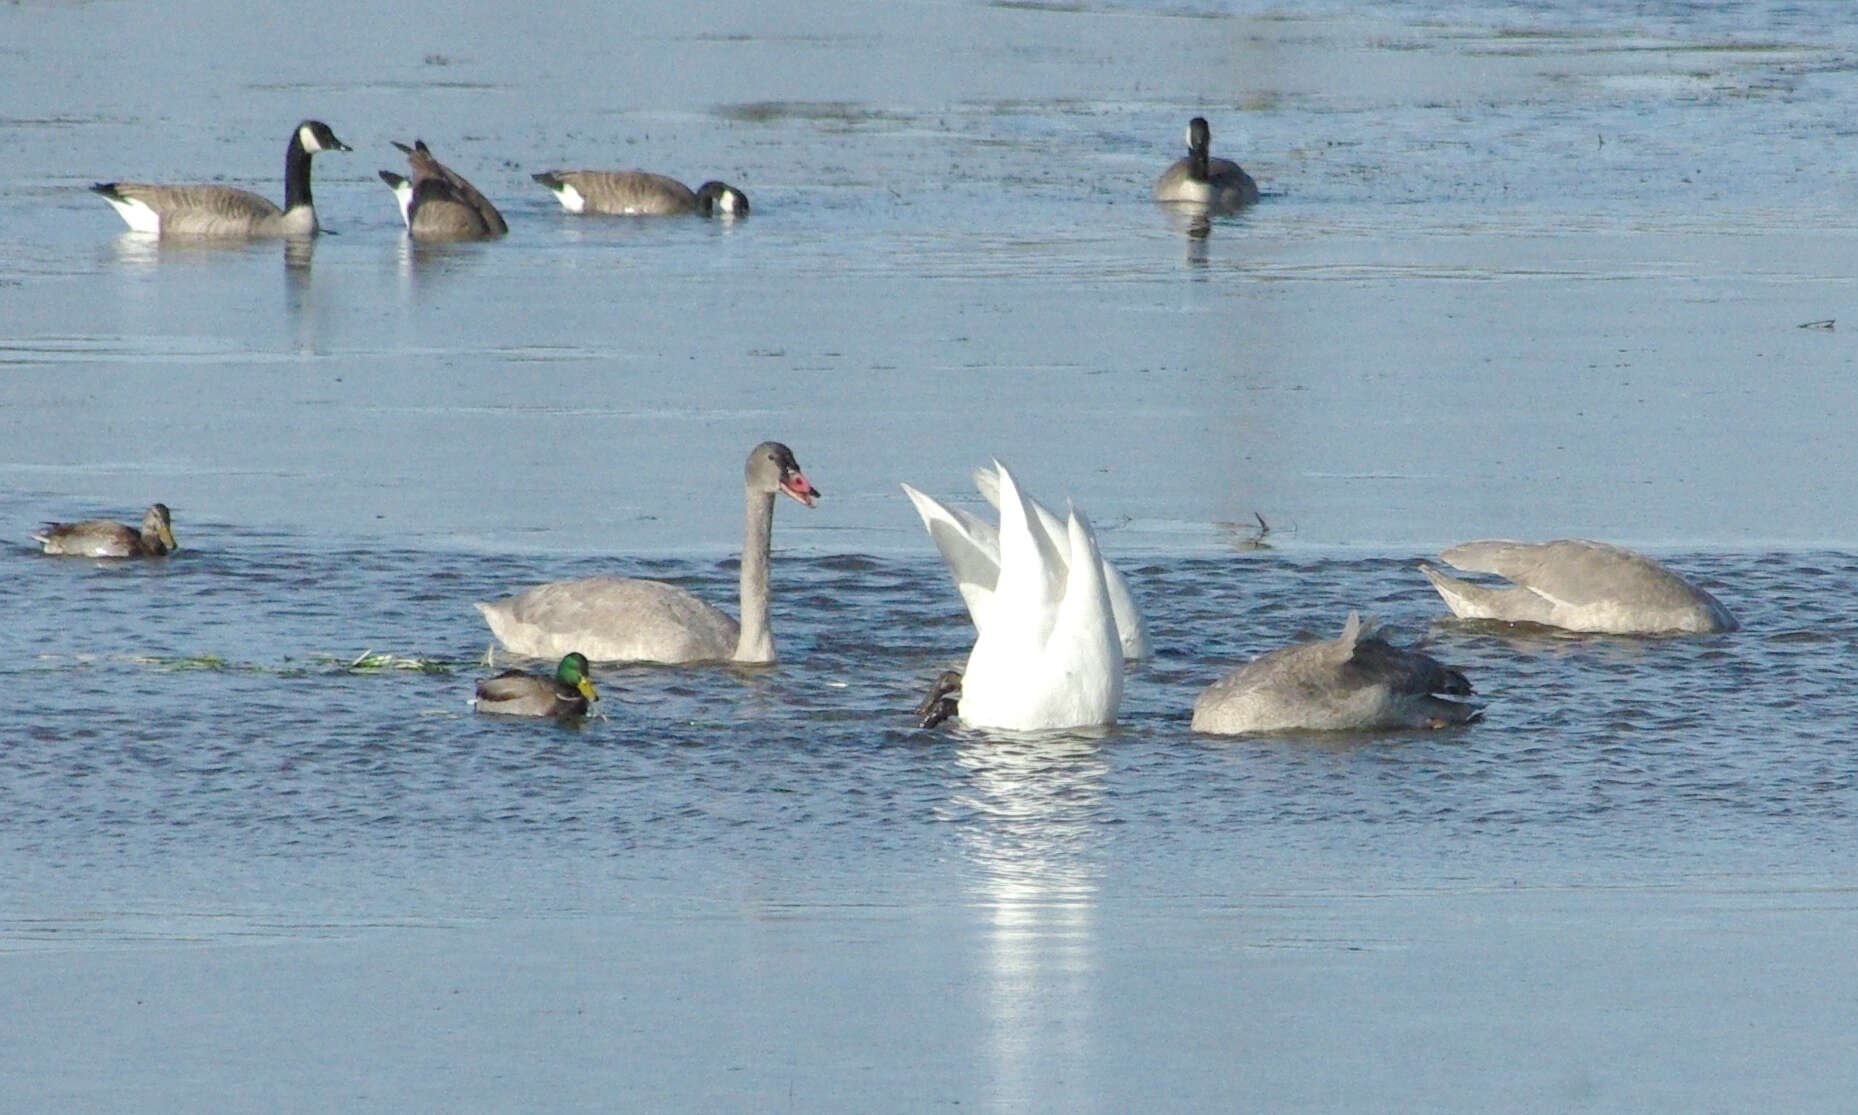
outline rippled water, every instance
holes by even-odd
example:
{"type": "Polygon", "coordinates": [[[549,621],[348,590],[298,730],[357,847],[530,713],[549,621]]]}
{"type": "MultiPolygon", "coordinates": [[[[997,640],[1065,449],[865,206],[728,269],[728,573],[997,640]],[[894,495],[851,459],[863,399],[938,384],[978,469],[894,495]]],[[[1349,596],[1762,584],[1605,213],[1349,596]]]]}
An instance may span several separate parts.
{"type": "Polygon", "coordinates": [[[1262,5],[947,3],[619,8],[577,2],[512,27],[471,5],[325,5],[289,24],[188,0],[167,18],[213,35],[122,34],[134,3],[29,3],[0,8],[0,528],[0,683],[0,998],[22,1006],[0,1047],[12,1097],[28,1109],[250,1109],[1039,1110],[1841,1110],[1858,1087],[1850,1041],[1858,760],[1852,746],[1858,491],[1843,466],[1853,422],[1851,126],[1858,37],[1835,4],[1678,2],[1262,5]],[[1121,723],[1102,732],[1023,740],[911,729],[907,712],[972,635],[897,483],[950,495],[989,454],[1002,454],[1043,498],[1085,506],[1147,606],[1159,653],[1131,670],[1121,723]],[[537,582],[611,570],[667,578],[732,605],[741,452],[770,435],[791,443],[825,501],[777,516],[775,668],[600,670],[601,715],[571,728],[477,718],[465,707],[489,638],[469,603],[537,582]],[[1414,564],[1451,542],[1488,535],[1602,537],[1663,555],[1735,610],[1742,632],[1696,640],[1589,639],[1449,623],[1414,564]],[[1381,737],[1214,739],[1187,730],[1192,697],[1229,666],[1308,634],[1331,635],[1356,606],[1470,674],[1489,710],[1468,730],[1381,737]],[[357,149],[316,163],[323,236],[312,248],[155,246],[123,234],[90,181],[211,178],[273,194],[284,131],[313,114],[357,149]],[[554,165],[637,166],[742,185],[756,213],[742,224],[567,219],[528,175],[554,165]],[[497,244],[411,249],[376,171],[419,135],[502,206],[513,232],[497,244]],[[1266,190],[1260,207],[1203,230],[1156,212],[1145,192],[1197,112],[1266,190]],[[24,543],[40,520],[134,515],[155,498],[172,505],[182,552],[148,564],[45,559],[24,543]]]}

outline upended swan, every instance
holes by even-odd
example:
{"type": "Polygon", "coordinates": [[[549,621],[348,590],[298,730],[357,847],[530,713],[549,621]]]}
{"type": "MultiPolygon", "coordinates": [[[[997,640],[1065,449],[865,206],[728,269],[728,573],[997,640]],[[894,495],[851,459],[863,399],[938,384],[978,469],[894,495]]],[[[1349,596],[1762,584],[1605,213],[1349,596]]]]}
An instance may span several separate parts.
{"type": "Polygon", "coordinates": [[[1481,706],[1455,698],[1470,697],[1473,688],[1463,674],[1422,653],[1389,644],[1376,634],[1374,621],[1351,611],[1340,637],[1274,650],[1235,670],[1204,690],[1194,703],[1191,729],[1216,735],[1296,730],[1315,731],[1375,731],[1408,728],[1437,728],[1468,723],[1482,715],[1481,706]]]}
{"type": "Polygon", "coordinates": [[[678,663],[725,661],[762,664],[775,661],[769,610],[769,568],[774,497],[779,492],[810,508],[822,494],[805,478],[789,447],[770,440],[750,451],[745,469],[745,539],[740,571],[740,623],[682,588],[658,581],[604,576],[545,584],[496,602],[476,603],[498,641],[515,653],[548,660],[577,651],[596,661],[678,663]]]}
{"type": "Polygon", "coordinates": [[[393,192],[409,234],[415,241],[438,242],[491,239],[507,234],[508,224],[494,205],[463,177],[435,158],[423,140],[416,140],[412,147],[395,141],[393,145],[407,155],[410,178],[383,169],[377,173],[393,192]]]}
{"type": "Polygon", "coordinates": [[[265,197],[242,189],[220,185],[161,185],[127,182],[98,183],[90,187],[117,211],[132,231],[170,238],[242,238],[309,237],[319,231],[311,190],[311,158],[317,152],[352,149],[337,139],[327,124],[305,119],[294,130],[287,146],[285,166],[285,203],[282,209],[265,197]]]}
{"type": "MultiPolygon", "coordinates": [[[[902,487],[940,551],[977,631],[984,628],[1000,572],[999,528],[971,513],[942,503],[905,483],[902,487]]],[[[1106,559],[1100,561],[1125,660],[1146,659],[1152,652],[1145,620],[1122,573],[1106,559]]],[[[1066,524],[1048,509],[1022,492],[1033,526],[1041,530],[1062,564],[1056,572],[1062,587],[1068,543],[1066,524]]],[[[998,511],[1001,507],[999,476],[995,469],[984,466],[973,471],[973,481],[981,496],[998,511]]]]}
{"type": "Polygon", "coordinates": [[[564,720],[585,715],[591,701],[599,699],[591,680],[588,659],[576,651],[563,657],[552,677],[511,669],[477,682],[472,707],[478,713],[503,716],[542,717],[564,720]]]}
{"type": "Polygon", "coordinates": [[[95,557],[144,557],[163,556],[179,548],[172,532],[170,510],[164,503],[155,503],[148,508],[138,528],[107,520],[89,520],[73,523],[47,523],[31,538],[41,544],[44,554],[95,557]]]}
{"type": "Polygon", "coordinates": [[[1114,723],[1123,691],[1123,651],[1094,534],[1082,513],[1071,509],[1060,535],[1048,534],[1032,501],[1022,493],[1008,469],[996,461],[1000,507],[998,576],[977,623],[977,637],[960,679],[958,699],[948,693],[952,687],[946,674],[924,707],[939,706],[941,716],[951,712],[969,727],[1027,731],[1084,727],[1114,723]]]}
{"type": "Polygon", "coordinates": [[[1455,578],[1423,563],[1420,567],[1453,613],[1460,618],[1538,624],[1582,632],[1631,635],[1720,633],[1738,629],[1737,621],[1717,599],[1661,564],[1639,553],[1605,543],[1578,538],[1535,543],[1496,539],[1468,542],[1443,551],[1440,559],[1458,570],[1502,576],[1514,585],[1494,588],[1455,578]]]}
{"type": "Polygon", "coordinates": [[[1194,117],[1187,128],[1188,155],[1171,164],[1158,179],[1153,189],[1153,197],[1158,202],[1196,205],[1215,213],[1231,213],[1258,201],[1259,192],[1254,180],[1237,164],[1229,160],[1209,157],[1210,129],[1204,117],[1194,117]]]}

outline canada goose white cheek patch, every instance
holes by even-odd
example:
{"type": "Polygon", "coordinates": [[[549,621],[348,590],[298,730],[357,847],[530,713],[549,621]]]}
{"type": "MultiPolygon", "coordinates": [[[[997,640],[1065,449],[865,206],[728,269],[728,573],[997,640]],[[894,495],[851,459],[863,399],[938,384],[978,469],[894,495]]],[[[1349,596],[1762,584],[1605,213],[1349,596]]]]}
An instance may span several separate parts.
{"type": "Polygon", "coordinates": [[[557,197],[561,205],[568,211],[572,213],[583,213],[585,206],[585,199],[572,185],[564,181],[555,191],[557,197]]]}
{"type": "Polygon", "coordinates": [[[121,199],[105,196],[105,200],[116,210],[131,230],[137,232],[158,234],[160,230],[160,215],[144,202],[133,199],[121,199]]]}

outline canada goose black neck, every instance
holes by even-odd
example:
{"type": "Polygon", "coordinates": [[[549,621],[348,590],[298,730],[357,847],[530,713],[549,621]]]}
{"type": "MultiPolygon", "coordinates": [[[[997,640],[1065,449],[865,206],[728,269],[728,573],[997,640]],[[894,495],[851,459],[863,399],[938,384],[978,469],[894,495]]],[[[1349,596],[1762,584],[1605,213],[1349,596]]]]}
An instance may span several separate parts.
{"type": "Polygon", "coordinates": [[[1209,168],[1210,128],[1204,118],[1196,117],[1189,124],[1189,176],[1196,181],[1207,181],[1210,177],[1209,168]]]}

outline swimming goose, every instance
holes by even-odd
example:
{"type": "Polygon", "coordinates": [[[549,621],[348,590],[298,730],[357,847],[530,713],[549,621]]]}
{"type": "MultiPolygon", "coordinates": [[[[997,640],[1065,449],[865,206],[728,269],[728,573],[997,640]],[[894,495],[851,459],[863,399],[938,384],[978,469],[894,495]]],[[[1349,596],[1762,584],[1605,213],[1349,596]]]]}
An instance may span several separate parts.
{"type": "Polygon", "coordinates": [[[769,568],[774,497],[779,492],[809,507],[822,495],[803,475],[789,447],[770,440],[750,451],[745,470],[745,539],[740,571],[740,623],[682,588],[656,581],[605,576],[545,584],[496,602],[476,604],[497,639],[513,653],[549,659],[577,649],[596,661],[772,663],[776,657],[770,629],[769,568]]]}
{"type": "Polygon", "coordinates": [[[311,158],[320,151],[352,149],[339,141],[325,123],[306,119],[293,130],[286,152],[284,209],[253,192],[220,185],[158,185],[124,182],[97,183],[91,187],[120,214],[131,230],[171,238],[246,238],[305,237],[315,235],[319,228],[311,194],[311,158]]]}
{"type": "Polygon", "coordinates": [[[1720,633],[1738,629],[1737,620],[1714,597],[1661,564],[1634,551],[1591,540],[1567,539],[1538,543],[1482,539],[1442,551],[1440,559],[1458,570],[1499,575],[1514,584],[1496,589],[1458,579],[1422,563],[1421,570],[1457,617],[1545,625],[1581,632],[1632,635],[1720,633]]]}
{"type": "Polygon", "coordinates": [[[551,191],[565,210],[577,214],[630,215],[673,215],[692,214],[730,218],[745,217],[749,212],[749,204],[743,192],[720,181],[706,181],[694,192],[678,181],[663,175],[641,171],[552,170],[535,174],[531,177],[551,191]]]}
{"type": "Polygon", "coordinates": [[[472,707],[477,712],[487,714],[565,719],[585,715],[590,701],[598,699],[590,678],[588,659],[577,651],[562,657],[554,676],[548,677],[511,669],[477,683],[472,707]]]}
{"type": "Polygon", "coordinates": [[[70,524],[47,523],[31,538],[42,544],[44,554],[96,557],[126,557],[163,556],[179,548],[172,533],[170,511],[165,504],[155,503],[146,511],[139,529],[108,520],[89,520],[70,524]]]}
{"type": "Polygon", "coordinates": [[[966,666],[959,679],[960,697],[946,704],[954,680],[945,674],[919,714],[926,724],[930,710],[952,711],[969,727],[1027,731],[1095,726],[1114,722],[1123,691],[1123,654],[1095,537],[1086,518],[1073,508],[1060,537],[1052,538],[1038,522],[1038,513],[1004,466],[995,461],[1000,500],[999,574],[966,666]]]}
{"type": "MultiPolygon", "coordinates": [[[[978,631],[983,625],[999,574],[999,538],[996,526],[966,511],[943,504],[905,483],[902,487],[940,551],[978,631]]],[[[1143,659],[1150,655],[1151,647],[1143,613],[1134,600],[1125,577],[1105,558],[1101,564],[1125,660],[1143,659]]],[[[1027,496],[1026,501],[1033,514],[1033,521],[1061,556],[1065,551],[1066,525],[1040,503],[1027,496]]],[[[985,500],[997,510],[1001,506],[998,475],[994,470],[983,466],[972,473],[975,486],[985,500]]]]}
{"type": "Polygon", "coordinates": [[[1371,731],[1410,728],[1437,728],[1468,723],[1481,717],[1482,707],[1452,697],[1469,697],[1473,690],[1463,674],[1422,653],[1388,644],[1375,633],[1375,624],[1352,611],[1340,636],[1272,651],[1235,670],[1203,691],[1194,703],[1191,729],[1218,735],[1278,731],[1371,731]]]}
{"type": "Polygon", "coordinates": [[[411,179],[383,169],[377,173],[393,192],[401,208],[403,220],[412,238],[421,241],[455,241],[496,238],[506,234],[509,226],[494,205],[461,176],[437,160],[421,139],[411,147],[396,141],[393,145],[408,156],[411,179]]]}
{"type": "Polygon", "coordinates": [[[1210,212],[1230,213],[1257,201],[1260,193],[1253,179],[1235,162],[1209,156],[1210,130],[1204,117],[1194,117],[1187,129],[1188,156],[1178,160],[1167,168],[1154,185],[1153,196],[1157,202],[1186,203],[1204,207],[1210,212]]]}

